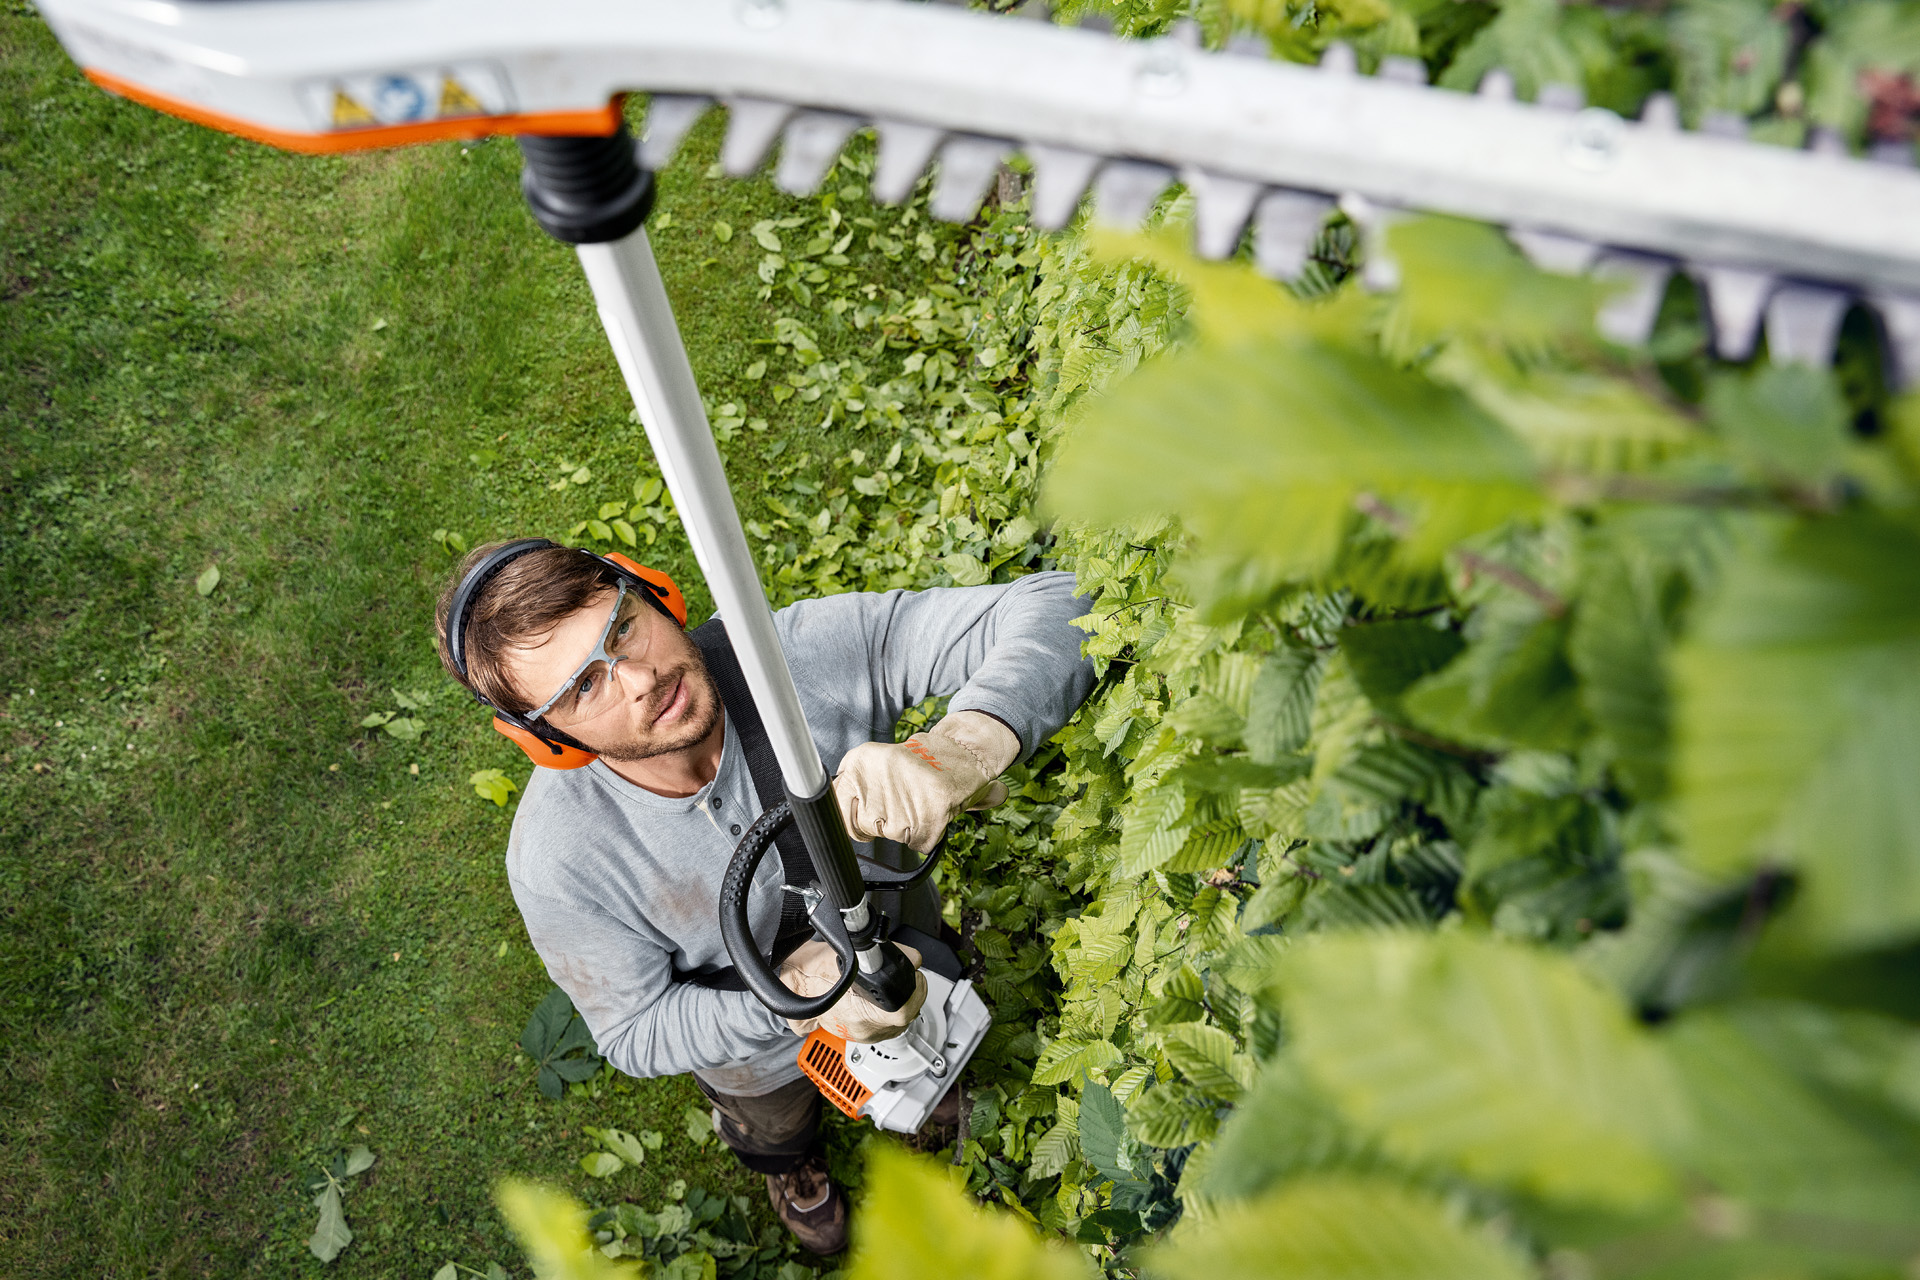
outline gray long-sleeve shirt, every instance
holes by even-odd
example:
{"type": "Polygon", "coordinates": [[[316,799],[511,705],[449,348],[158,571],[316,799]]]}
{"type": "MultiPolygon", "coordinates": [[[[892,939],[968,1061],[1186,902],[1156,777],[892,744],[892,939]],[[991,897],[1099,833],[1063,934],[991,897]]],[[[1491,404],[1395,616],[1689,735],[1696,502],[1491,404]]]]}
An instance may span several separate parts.
{"type": "MultiPolygon", "coordinates": [[[[514,820],[507,855],[510,885],[534,946],[554,981],[569,994],[608,1060],[628,1075],[651,1076],[693,1071],[719,1092],[756,1097],[799,1077],[796,1036],[749,994],[671,983],[671,973],[729,965],[717,920],[719,884],[740,834],[762,810],[730,719],[717,777],[693,796],[666,798],[627,781],[602,762],[571,771],[535,770],[514,820]]],[[[833,775],[845,753],[864,741],[890,741],[899,715],[928,696],[951,695],[950,710],[980,710],[999,718],[1020,735],[1023,758],[1066,722],[1092,686],[1092,668],[1079,654],[1084,635],[1070,621],[1086,612],[1067,573],[1037,573],[1007,585],[843,595],[801,602],[775,613],[776,628],[826,771],[833,775]]],[[[750,923],[763,949],[771,944],[780,914],[781,863],[764,859],[749,900],[750,923]]]]}

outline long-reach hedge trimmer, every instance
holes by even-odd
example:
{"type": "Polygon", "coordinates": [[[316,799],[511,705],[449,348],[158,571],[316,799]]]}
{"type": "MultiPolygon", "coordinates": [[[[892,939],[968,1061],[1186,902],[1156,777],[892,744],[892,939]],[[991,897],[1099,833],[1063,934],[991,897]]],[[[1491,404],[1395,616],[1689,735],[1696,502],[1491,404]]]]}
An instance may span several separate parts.
{"type": "MultiPolygon", "coordinates": [[[[721,164],[736,176],[755,172],[779,139],[776,182],[794,194],[812,191],[857,128],[877,131],[874,195],[897,203],[933,164],[935,215],[970,219],[1002,161],[1022,150],[1033,167],[1031,220],[1044,229],[1066,225],[1091,187],[1102,218],[1134,223],[1175,180],[1194,192],[1197,251],[1214,259],[1236,253],[1251,226],[1253,258],[1269,276],[1294,277],[1333,208],[1374,229],[1402,210],[1431,210],[1499,223],[1543,267],[1619,278],[1598,325],[1620,343],[1644,341],[1675,271],[1700,281],[1719,355],[1744,359],[1763,331],[1773,359],[1827,364],[1848,309],[1863,304],[1879,315],[1897,383],[1920,382],[1920,172],[1850,155],[1841,139],[1817,132],[1806,151],[1747,143],[1725,120],[1683,131],[1671,99],[1656,94],[1636,122],[1581,104],[1576,93],[1554,87],[1529,104],[1495,71],[1473,96],[1427,87],[1418,61],[1389,59],[1370,77],[1337,45],[1314,68],[1199,47],[1179,35],[1148,42],[900,0],[226,0],[38,0],[73,58],[101,87],[202,124],[297,151],[334,152],[509,133],[521,138],[526,199],[544,229],[576,247],[617,358],[771,740],[788,797],[743,838],[722,888],[721,921],[736,968],[758,999],[784,1018],[818,1017],[852,984],[892,1009],[912,991],[911,971],[869,898],[928,874],[891,872],[856,858],[804,717],[643,225],[653,202],[652,175],[716,99],[730,111],[721,164]],[[800,887],[815,928],[843,961],[835,987],[811,999],[784,988],[746,927],[745,895],[755,869],[786,822],[800,828],[817,880],[800,887]],[[621,94],[650,92],[645,138],[635,146],[623,125],[621,94]]],[[[802,1064],[836,1102],[889,1128],[914,1131],[957,1076],[987,1028],[985,1005],[958,974],[939,982],[907,1035],[877,1047],[810,1039],[802,1064]]],[[[1393,265],[1376,243],[1366,264],[1370,283],[1391,284],[1393,265]]]]}

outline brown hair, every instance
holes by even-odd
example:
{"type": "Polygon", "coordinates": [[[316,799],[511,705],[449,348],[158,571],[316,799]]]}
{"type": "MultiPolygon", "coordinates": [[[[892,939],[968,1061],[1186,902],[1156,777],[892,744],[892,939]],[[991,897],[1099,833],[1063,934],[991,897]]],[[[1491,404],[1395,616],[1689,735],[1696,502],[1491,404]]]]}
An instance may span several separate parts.
{"type": "Polygon", "coordinates": [[[448,643],[449,616],[458,587],[472,569],[504,543],[497,542],[474,549],[463,561],[440,595],[436,612],[436,639],[441,661],[450,674],[494,707],[520,716],[535,705],[508,679],[504,658],[508,649],[551,632],[559,622],[620,582],[615,570],[587,552],[553,543],[516,556],[494,574],[467,608],[463,641],[468,670],[463,677],[453,662],[448,643]]]}

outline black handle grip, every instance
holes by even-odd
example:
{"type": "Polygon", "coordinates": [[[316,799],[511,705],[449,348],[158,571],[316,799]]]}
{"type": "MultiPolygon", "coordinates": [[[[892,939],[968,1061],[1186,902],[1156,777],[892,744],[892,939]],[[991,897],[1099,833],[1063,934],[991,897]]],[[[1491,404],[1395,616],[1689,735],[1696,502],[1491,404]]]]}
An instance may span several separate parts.
{"type": "Polygon", "coordinates": [[[752,936],[748,914],[748,896],[759,865],[781,831],[793,820],[789,804],[781,803],[763,813],[742,837],[727,868],[720,891],[719,918],[724,943],[734,966],[751,993],[776,1015],[795,1021],[823,1016],[840,999],[858,972],[856,954],[846,930],[832,905],[822,900],[810,914],[817,934],[823,936],[841,960],[841,974],[824,995],[810,997],[797,994],[784,985],[752,936]]]}

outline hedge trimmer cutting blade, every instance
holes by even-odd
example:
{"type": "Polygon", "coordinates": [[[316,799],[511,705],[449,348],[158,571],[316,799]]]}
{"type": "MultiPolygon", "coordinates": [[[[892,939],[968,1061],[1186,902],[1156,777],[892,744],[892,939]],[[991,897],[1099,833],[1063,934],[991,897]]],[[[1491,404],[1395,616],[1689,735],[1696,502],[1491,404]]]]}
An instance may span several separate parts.
{"type": "MultiPolygon", "coordinates": [[[[1656,94],[1636,122],[1580,104],[1577,92],[1551,85],[1536,104],[1514,101],[1511,77],[1493,71],[1476,96],[1427,87],[1417,60],[1385,58],[1377,76],[1358,75],[1352,51],[1335,45],[1316,68],[1194,47],[1179,36],[1148,42],[898,0],[558,0],[414,0],[371,7],[339,0],[248,3],[142,0],[39,0],[51,25],[96,83],[187,118],[296,150],[339,151],[457,135],[611,133],[623,91],[654,93],[643,161],[658,168],[707,106],[723,100],[731,116],[722,162],[732,174],[751,173],[783,138],[776,179],[791,192],[812,190],[853,130],[872,124],[881,139],[874,194],[896,202],[935,164],[934,211],[949,220],[971,217],[1001,160],[1022,151],[1034,167],[1033,220],[1045,229],[1064,225],[1091,188],[1104,218],[1132,222],[1176,179],[1195,192],[1197,249],[1211,257],[1232,253],[1251,224],[1258,263],[1276,277],[1295,274],[1325,216],[1338,204],[1367,228],[1406,208],[1502,223],[1543,266],[1617,276],[1625,285],[1600,319],[1606,335],[1631,344],[1647,337],[1666,281],[1679,269],[1704,287],[1719,355],[1749,355],[1763,326],[1776,357],[1824,364],[1848,306],[1864,301],[1883,317],[1903,383],[1920,377],[1920,174],[1849,156],[1837,136],[1816,130],[1805,152],[1745,142],[1739,121],[1712,119],[1701,132],[1683,131],[1672,99],[1656,94]]],[[[1376,244],[1373,279],[1390,280],[1376,244]]]]}

